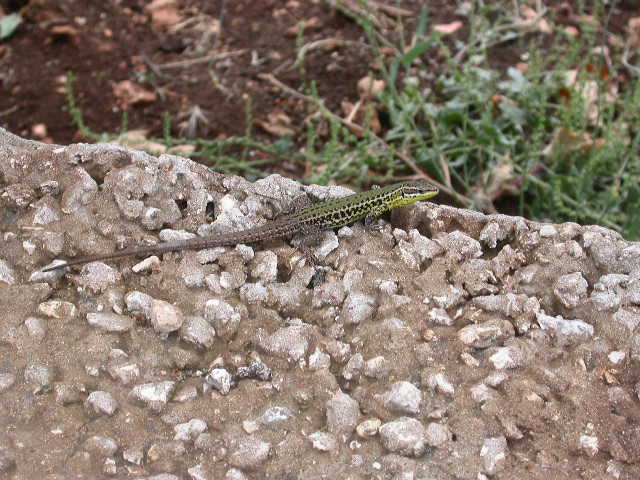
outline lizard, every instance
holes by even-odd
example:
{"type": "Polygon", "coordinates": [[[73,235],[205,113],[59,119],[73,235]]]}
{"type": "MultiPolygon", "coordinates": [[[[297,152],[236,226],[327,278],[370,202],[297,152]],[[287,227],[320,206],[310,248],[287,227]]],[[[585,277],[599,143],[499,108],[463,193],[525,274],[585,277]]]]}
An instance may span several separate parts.
{"type": "Polygon", "coordinates": [[[299,233],[308,236],[315,235],[325,230],[339,228],[363,219],[368,227],[375,218],[397,207],[411,204],[429,199],[439,193],[438,188],[426,180],[419,179],[400,182],[335,199],[317,202],[290,214],[278,218],[263,225],[239,231],[161,243],[155,245],[131,247],[109,253],[85,257],[45,268],[43,272],[53,271],[75,265],[130,256],[144,256],[182,250],[197,250],[222,246],[228,246],[240,244],[249,244],[277,238],[287,238],[299,233]]]}

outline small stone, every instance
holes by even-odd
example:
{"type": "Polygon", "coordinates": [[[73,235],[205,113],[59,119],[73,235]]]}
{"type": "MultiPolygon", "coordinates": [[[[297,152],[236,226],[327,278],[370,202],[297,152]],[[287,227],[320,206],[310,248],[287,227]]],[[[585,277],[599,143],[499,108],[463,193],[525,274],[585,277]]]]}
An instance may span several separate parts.
{"type": "Polygon", "coordinates": [[[388,450],[392,452],[407,456],[418,457],[422,455],[426,448],[426,431],[422,423],[413,418],[406,417],[402,417],[398,419],[384,424],[379,428],[379,433],[383,446],[388,450]]]}
{"type": "Polygon", "coordinates": [[[352,356],[347,363],[342,371],[342,375],[345,380],[351,380],[355,379],[359,376],[362,369],[364,365],[364,360],[362,354],[358,353],[352,356]]]}
{"type": "Polygon", "coordinates": [[[433,390],[446,395],[453,396],[455,392],[455,388],[454,387],[449,380],[445,377],[444,373],[439,373],[431,374],[427,379],[427,385],[433,390]]]}
{"type": "Polygon", "coordinates": [[[111,458],[106,458],[103,463],[102,472],[107,475],[115,475],[117,472],[117,465],[115,459],[111,458]]]}
{"type": "Polygon", "coordinates": [[[233,466],[242,470],[254,470],[261,466],[268,458],[271,449],[271,445],[252,436],[248,436],[241,439],[230,449],[228,459],[229,463],[233,466]]]}
{"type": "Polygon", "coordinates": [[[101,329],[107,332],[112,332],[119,333],[128,331],[134,326],[134,320],[128,316],[107,312],[100,312],[96,313],[87,313],[87,319],[88,323],[93,326],[101,329]]]}
{"type": "Polygon", "coordinates": [[[110,365],[107,370],[110,376],[115,380],[117,380],[124,385],[128,385],[132,384],[137,381],[140,375],[140,370],[137,364],[128,362],[126,363],[121,363],[110,365]]]}
{"type": "Polygon", "coordinates": [[[154,299],[151,304],[150,319],[152,325],[155,331],[159,333],[169,333],[179,329],[183,324],[185,318],[181,311],[166,301],[154,299]]]}
{"type": "Polygon", "coordinates": [[[429,311],[428,318],[429,316],[429,321],[438,325],[449,326],[453,325],[454,321],[449,316],[445,309],[441,308],[434,308],[429,311]]]}
{"type": "Polygon", "coordinates": [[[195,316],[188,316],[180,330],[180,337],[185,341],[202,348],[210,348],[214,343],[216,334],[215,330],[204,318],[195,316]]]}
{"type": "Polygon", "coordinates": [[[68,302],[56,300],[52,300],[43,302],[38,305],[38,312],[50,318],[54,318],[58,319],[75,317],[77,310],[74,304],[68,302]]]}
{"type": "Polygon", "coordinates": [[[579,443],[580,449],[585,452],[588,456],[593,457],[598,453],[599,449],[599,442],[597,437],[583,434],[580,436],[579,443]]]}
{"type": "Polygon", "coordinates": [[[312,443],[312,447],[320,451],[327,452],[335,451],[337,447],[337,441],[335,436],[329,433],[325,432],[314,432],[307,437],[312,443]]]}
{"type": "Polygon", "coordinates": [[[457,263],[474,258],[479,258],[482,254],[482,249],[480,243],[476,240],[460,231],[456,230],[441,237],[434,239],[443,249],[448,258],[457,263]]]}
{"type": "Polygon", "coordinates": [[[206,302],[204,310],[204,316],[213,326],[217,334],[224,339],[231,337],[237,330],[239,326],[241,318],[240,313],[237,312],[235,308],[223,300],[213,299],[206,302]]]}
{"type": "Polygon", "coordinates": [[[540,228],[539,233],[542,238],[547,238],[552,237],[558,234],[558,232],[554,226],[552,225],[544,225],[540,228]]]}
{"type": "Polygon", "coordinates": [[[372,358],[365,363],[364,375],[370,378],[379,379],[384,378],[389,375],[390,371],[390,366],[386,359],[382,356],[379,356],[372,358]]]}
{"type": "Polygon", "coordinates": [[[223,395],[227,395],[229,392],[233,383],[232,375],[225,369],[221,368],[214,368],[208,374],[205,379],[208,385],[210,385],[218,391],[223,395]]]}
{"type": "Polygon", "coordinates": [[[133,447],[126,449],[122,452],[123,459],[128,462],[132,464],[140,466],[143,463],[144,453],[142,449],[133,447]]]}
{"type": "Polygon", "coordinates": [[[554,332],[556,336],[562,338],[564,341],[572,343],[580,343],[586,341],[594,335],[594,329],[592,325],[580,320],[567,320],[559,316],[553,317],[540,312],[535,316],[538,323],[543,330],[550,330],[554,332]]]}
{"type": "Polygon", "coordinates": [[[225,475],[224,480],[249,480],[247,476],[240,470],[233,468],[232,468],[227,471],[225,475]]]}
{"type": "Polygon", "coordinates": [[[358,402],[348,395],[338,390],[327,403],[326,407],[327,425],[329,432],[340,435],[344,438],[348,437],[353,431],[357,425],[360,414],[358,402]]]}
{"type": "Polygon", "coordinates": [[[490,438],[486,438],[481,448],[480,454],[483,464],[483,471],[488,475],[494,475],[498,472],[503,470],[506,463],[506,455],[508,454],[507,441],[503,435],[499,437],[490,438]]]}
{"type": "Polygon", "coordinates": [[[27,365],[24,372],[25,380],[29,383],[36,385],[36,393],[41,391],[50,387],[54,379],[54,372],[53,368],[47,365],[35,362],[34,362],[27,365]]]}
{"type": "Polygon", "coordinates": [[[273,251],[268,250],[256,252],[255,257],[253,261],[255,265],[250,272],[251,277],[265,284],[274,282],[277,278],[277,256],[273,251]]]}
{"type": "Polygon", "coordinates": [[[131,390],[130,395],[133,398],[148,405],[155,403],[164,404],[168,402],[176,384],[172,381],[164,381],[160,382],[142,384],[135,387],[131,390]]]}
{"type": "Polygon", "coordinates": [[[286,327],[280,328],[270,335],[259,339],[259,345],[262,350],[268,354],[287,359],[290,363],[295,363],[303,359],[307,351],[309,344],[308,335],[310,331],[308,326],[300,325],[293,325],[286,327]]]}
{"type": "Polygon", "coordinates": [[[144,317],[148,319],[150,318],[151,306],[153,299],[150,295],[137,291],[133,291],[124,296],[124,300],[126,305],[129,312],[133,314],[143,314],[144,317]]]}
{"type": "Polygon", "coordinates": [[[187,473],[188,473],[192,480],[208,480],[211,478],[206,469],[201,463],[187,469],[187,473]]]}
{"type": "Polygon", "coordinates": [[[8,373],[0,373],[0,393],[3,393],[7,391],[14,385],[16,380],[16,376],[12,373],[6,372],[8,373]]]}
{"type": "Polygon", "coordinates": [[[257,304],[262,303],[266,301],[268,297],[268,292],[266,288],[260,283],[245,283],[240,289],[240,298],[244,301],[249,304],[257,304]]]}
{"type": "Polygon", "coordinates": [[[393,384],[390,389],[386,393],[382,395],[382,400],[385,407],[390,410],[398,413],[413,414],[418,414],[420,410],[420,406],[422,399],[421,391],[411,383],[406,381],[400,381],[393,384]]]}
{"type": "Polygon", "coordinates": [[[83,397],[80,392],[84,390],[84,386],[58,382],[54,386],[55,400],[57,404],[65,406],[78,403],[82,403],[83,397]]]}
{"type": "Polygon", "coordinates": [[[2,259],[0,259],[0,283],[4,282],[9,285],[15,284],[15,275],[14,271],[9,264],[9,263],[2,259]]]}
{"type": "Polygon", "coordinates": [[[174,440],[187,441],[194,441],[199,435],[207,430],[207,423],[200,419],[192,419],[188,422],[179,424],[174,426],[175,435],[174,436],[174,440]]]}
{"type": "Polygon", "coordinates": [[[481,349],[486,348],[504,340],[506,338],[513,337],[515,332],[512,324],[505,320],[490,320],[479,324],[469,325],[459,330],[457,335],[459,340],[466,345],[481,349]]]}
{"type": "Polygon", "coordinates": [[[85,450],[91,453],[95,453],[101,456],[106,457],[111,457],[116,453],[118,449],[118,445],[113,439],[106,437],[96,436],[92,436],[85,441],[84,446],[85,450]]]}
{"type": "Polygon", "coordinates": [[[430,423],[426,429],[425,436],[427,445],[434,447],[439,447],[449,441],[452,437],[451,433],[447,427],[438,423],[430,423]]]}
{"type": "Polygon", "coordinates": [[[101,391],[94,391],[90,393],[85,402],[85,407],[92,409],[95,413],[104,414],[110,416],[114,414],[118,408],[118,404],[114,397],[109,392],[101,391]]]}
{"type": "Polygon", "coordinates": [[[327,354],[323,352],[316,347],[316,349],[309,357],[309,369],[313,371],[329,368],[331,364],[331,357],[327,354]]]}
{"type": "Polygon", "coordinates": [[[352,292],[345,299],[340,316],[340,321],[347,325],[356,325],[372,318],[374,314],[376,302],[374,297],[358,292],[352,292]]]}
{"type": "Polygon", "coordinates": [[[33,338],[37,343],[42,342],[46,335],[46,323],[43,318],[35,317],[28,317],[25,321],[25,326],[31,338],[33,338]]]}
{"type": "Polygon", "coordinates": [[[279,406],[275,406],[267,409],[261,416],[257,418],[257,422],[263,425],[270,426],[280,425],[287,422],[293,418],[293,414],[287,407],[279,406]]]}
{"type": "Polygon", "coordinates": [[[185,385],[180,388],[174,395],[172,401],[180,403],[185,403],[194,400],[198,397],[198,390],[195,385],[185,385]]]}
{"type": "Polygon", "coordinates": [[[489,361],[496,370],[516,368],[525,364],[526,358],[524,351],[516,345],[511,345],[503,347],[497,348],[494,354],[489,357],[489,361]]]}
{"type": "Polygon", "coordinates": [[[554,285],[554,294],[566,308],[574,308],[579,305],[584,298],[586,298],[588,284],[581,272],[575,272],[575,273],[564,275],[558,278],[554,285]]]}
{"type": "Polygon", "coordinates": [[[340,306],[346,297],[346,291],[342,282],[333,281],[335,282],[329,282],[316,286],[313,291],[313,296],[311,306],[315,309],[319,309],[328,306],[340,306]]]}
{"type": "Polygon", "coordinates": [[[376,418],[371,418],[373,419],[368,419],[362,422],[356,427],[356,431],[359,436],[363,438],[368,438],[372,437],[376,435],[382,423],[380,419],[376,418]]]}
{"type": "Polygon", "coordinates": [[[86,264],[82,267],[81,272],[76,281],[83,288],[94,294],[98,294],[104,292],[108,288],[118,282],[122,277],[118,270],[102,262],[97,261],[86,264]]]}

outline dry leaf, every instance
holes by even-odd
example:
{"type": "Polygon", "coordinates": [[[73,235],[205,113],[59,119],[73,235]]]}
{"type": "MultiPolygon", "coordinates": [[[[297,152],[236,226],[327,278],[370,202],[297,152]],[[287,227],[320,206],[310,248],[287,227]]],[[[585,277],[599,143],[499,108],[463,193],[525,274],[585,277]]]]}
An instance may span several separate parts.
{"type": "Polygon", "coordinates": [[[268,121],[258,120],[254,121],[267,132],[277,136],[283,136],[292,135],[295,133],[293,128],[291,127],[292,123],[290,118],[282,110],[277,110],[268,114],[268,121]]]}
{"type": "MultiPolygon", "coordinates": [[[[535,20],[539,15],[534,9],[526,5],[522,5],[520,9],[523,16],[524,17],[521,21],[522,24],[528,24],[535,20]]],[[[533,25],[537,30],[543,33],[551,33],[552,30],[547,21],[541,16],[533,25]]]]}
{"type": "Polygon", "coordinates": [[[543,155],[547,157],[557,153],[565,153],[580,150],[596,149],[604,147],[604,138],[599,138],[594,141],[587,132],[576,132],[567,127],[563,126],[555,130],[551,141],[542,151],[543,155]]]}
{"type": "Polygon", "coordinates": [[[446,24],[441,24],[433,26],[434,30],[444,35],[446,35],[454,33],[462,27],[463,23],[460,21],[456,21],[446,24]]]}
{"type": "Polygon", "coordinates": [[[628,36],[627,41],[630,47],[640,48],[640,17],[634,17],[629,19],[627,27],[628,32],[628,36]]]}
{"type": "Polygon", "coordinates": [[[564,31],[568,36],[573,37],[577,37],[579,33],[578,29],[576,27],[569,25],[564,27],[564,31]]]}
{"type": "Polygon", "coordinates": [[[123,133],[109,143],[122,146],[133,149],[146,151],[147,153],[158,154],[165,153],[167,150],[167,146],[147,140],[148,130],[144,129],[138,129],[136,130],[131,130],[123,133]]]}
{"type": "Polygon", "coordinates": [[[378,95],[384,90],[385,86],[384,80],[376,80],[368,76],[365,76],[358,81],[357,88],[360,98],[364,100],[369,99],[378,95]]]}
{"type": "Polygon", "coordinates": [[[113,90],[114,94],[118,100],[118,104],[123,110],[127,110],[129,106],[141,103],[150,103],[156,101],[156,96],[154,92],[145,89],[145,88],[138,84],[129,80],[126,80],[113,84],[113,90]]]}
{"type": "MultiPolygon", "coordinates": [[[[363,105],[360,100],[356,105],[346,100],[341,102],[341,107],[344,117],[352,123],[361,127],[364,127],[365,122],[368,122],[367,127],[369,130],[375,133],[380,133],[382,127],[379,118],[378,112],[374,103],[367,103],[363,105]]],[[[361,137],[363,133],[361,128],[352,128],[347,125],[347,127],[356,136],[361,137]]]]}
{"type": "Polygon", "coordinates": [[[158,29],[167,28],[180,22],[184,19],[179,12],[179,8],[176,0],[155,0],[144,7],[149,12],[151,16],[153,26],[158,29]]]}

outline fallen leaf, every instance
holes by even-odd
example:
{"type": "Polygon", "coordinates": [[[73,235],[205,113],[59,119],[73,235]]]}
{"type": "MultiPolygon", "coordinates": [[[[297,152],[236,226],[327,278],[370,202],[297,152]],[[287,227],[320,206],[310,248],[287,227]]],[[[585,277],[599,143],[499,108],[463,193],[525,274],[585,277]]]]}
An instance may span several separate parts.
{"type": "Polygon", "coordinates": [[[522,14],[524,18],[520,23],[527,24],[536,21],[532,25],[539,31],[547,34],[553,32],[547,21],[543,17],[538,18],[539,17],[539,13],[532,8],[526,5],[522,5],[520,9],[522,14]],[[538,19],[539,20],[535,21],[537,17],[538,19]]]}
{"type": "Polygon", "coordinates": [[[113,85],[113,90],[114,94],[118,100],[118,105],[124,110],[128,110],[129,106],[141,103],[151,103],[156,100],[156,96],[154,92],[145,89],[145,88],[138,84],[129,80],[125,80],[114,84],[113,85]]]}
{"type": "Polygon", "coordinates": [[[462,27],[463,23],[460,21],[456,21],[446,24],[441,24],[433,26],[434,30],[444,35],[446,35],[454,33],[462,27]]]}
{"type": "Polygon", "coordinates": [[[22,17],[16,13],[12,13],[14,14],[7,15],[0,18],[0,41],[4,40],[8,38],[15,32],[18,27],[22,22],[22,17]]]}
{"type": "Polygon", "coordinates": [[[282,110],[277,110],[268,114],[267,121],[259,120],[255,120],[256,123],[269,133],[278,136],[294,135],[294,130],[291,126],[292,123],[290,118],[282,110]]]}
{"type": "Polygon", "coordinates": [[[164,153],[168,150],[165,145],[148,140],[147,136],[149,132],[147,129],[139,129],[135,130],[131,130],[123,133],[109,143],[122,146],[133,149],[145,151],[149,153],[156,154],[164,153]]]}
{"type": "Polygon", "coordinates": [[[629,19],[627,27],[628,34],[627,41],[630,47],[640,48],[640,17],[634,17],[629,19]]]}
{"type": "Polygon", "coordinates": [[[542,151],[543,155],[548,157],[553,155],[571,152],[579,150],[583,150],[598,149],[604,147],[604,139],[600,138],[593,140],[591,136],[586,132],[576,132],[565,126],[561,126],[555,131],[551,141],[542,151]]]}
{"type": "Polygon", "coordinates": [[[578,29],[576,27],[569,25],[567,26],[565,26],[563,30],[564,30],[565,34],[566,34],[571,37],[577,37],[579,33],[578,29]]]}
{"type": "Polygon", "coordinates": [[[376,80],[368,76],[365,76],[358,81],[357,88],[360,98],[364,100],[369,99],[378,95],[384,90],[385,86],[384,80],[376,80]]]}
{"type": "Polygon", "coordinates": [[[153,26],[158,29],[162,29],[170,27],[182,21],[183,17],[179,12],[179,8],[176,0],[155,0],[144,7],[150,13],[153,26]]]}

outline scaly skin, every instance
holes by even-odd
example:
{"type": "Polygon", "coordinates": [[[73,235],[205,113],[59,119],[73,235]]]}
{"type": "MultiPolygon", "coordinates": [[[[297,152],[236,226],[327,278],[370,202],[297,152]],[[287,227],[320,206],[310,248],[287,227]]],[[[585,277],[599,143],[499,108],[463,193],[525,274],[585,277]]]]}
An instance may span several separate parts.
{"type": "Polygon", "coordinates": [[[106,254],[87,257],[44,269],[43,272],[55,270],[75,265],[129,256],[145,256],[180,250],[196,250],[215,247],[254,243],[277,238],[290,237],[298,233],[312,235],[322,231],[341,227],[363,219],[368,223],[375,218],[394,208],[429,199],[438,194],[438,189],[426,180],[415,180],[397,183],[381,188],[354,194],[333,200],[318,202],[289,215],[284,216],[264,225],[241,231],[158,244],[153,246],[133,247],[106,254]]]}

